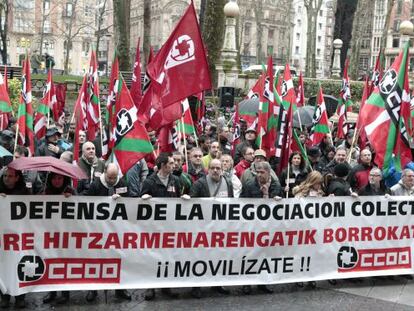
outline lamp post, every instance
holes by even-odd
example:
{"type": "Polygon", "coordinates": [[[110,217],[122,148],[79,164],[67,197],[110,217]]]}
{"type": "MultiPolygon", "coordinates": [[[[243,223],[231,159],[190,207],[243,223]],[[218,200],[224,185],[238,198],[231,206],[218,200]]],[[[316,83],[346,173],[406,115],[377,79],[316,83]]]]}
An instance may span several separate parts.
{"type": "Polygon", "coordinates": [[[408,20],[407,20],[400,22],[399,32],[401,35],[401,43],[402,47],[404,47],[405,43],[409,41],[411,35],[413,34],[414,26],[412,22],[408,20]]]}
{"type": "Polygon", "coordinates": [[[334,78],[340,78],[341,74],[341,65],[340,60],[341,50],[343,43],[344,42],[340,39],[336,39],[333,41],[334,51],[334,58],[332,67],[331,76],[334,78]]]}

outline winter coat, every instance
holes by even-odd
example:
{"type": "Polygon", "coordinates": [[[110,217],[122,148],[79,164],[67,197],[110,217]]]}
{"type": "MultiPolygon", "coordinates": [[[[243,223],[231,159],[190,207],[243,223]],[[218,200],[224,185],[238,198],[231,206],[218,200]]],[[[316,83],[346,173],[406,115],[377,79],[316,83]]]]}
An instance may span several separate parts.
{"type": "MultiPolygon", "coordinates": [[[[85,193],[84,191],[84,195],[91,196],[108,196],[112,195],[109,192],[109,187],[106,182],[105,178],[105,174],[102,174],[100,177],[95,179],[92,183],[89,188],[85,193]]],[[[123,178],[118,178],[118,179],[114,186],[113,185],[114,191],[113,195],[114,194],[118,194],[123,197],[128,197],[129,195],[128,191],[128,187],[126,183],[123,178]]]]}
{"type": "Polygon", "coordinates": [[[335,177],[330,182],[327,191],[327,195],[333,194],[336,196],[348,196],[351,194],[350,187],[349,183],[345,180],[343,178],[335,177]]]}
{"type": "Polygon", "coordinates": [[[167,186],[165,186],[159,178],[156,172],[154,172],[144,181],[140,195],[141,196],[145,194],[149,194],[153,197],[180,197],[181,193],[180,188],[181,190],[181,185],[180,181],[178,177],[171,174],[169,176],[167,186]]]}
{"type": "Polygon", "coordinates": [[[404,185],[402,181],[400,180],[397,184],[391,187],[391,194],[395,196],[413,196],[414,194],[414,187],[410,188],[408,188],[404,185]]]}
{"type": "Polygon", "coordinates": [[[369,174],[371,170],[373,167],[373,165],[358,164],[352,168],[349,174],[348,179],[348,180],[353,191],[358,191],[364,187],[369,183],[369,174]]]}
{"type": "Polygon", "coordinates": [[[292,191],[294,187],[298,185],[305,180],[308,174],[308,173],[307,169],[301,170],[298,175],[295,176],[295,175],[292,169],[290,169],[289,174],[289,179],[287,176],[287,168],[286,168],[281,172],[280,179],[280,184],[283,192],[287,184],[286,182],[288,179],[289,190],[288,197],[293,197],[292,191]]]}
{"type": "MultiPolygon", "coordinates": [[[[240,196],[240,197],[245,198],[263,198],[263,194],[260,188],[260,186],[256,178],[253,179],[255,180],[251,180],[244,184],[243,185],[242,192],[240,196]]],[[[268,195],[269,193],[269,198],[272,198],[276,196],[281,196],[282,194],[282,189],[279,182],[275,180],[272,177],[271,182],[269,188],[268,195]]]]}
{"type": "MultiPolygon", "coordinates": [[[[210,193],[207,181],[207,176],[204,176],[194,183],[191,189],[190,194],[191,197],[212,197],[213,194],[210,193]]],[[[227,177],[223,176],[225,183],[226,181],[227,187],[228,197],[234,197],[233,186],[231,181],[227,177]]]]}

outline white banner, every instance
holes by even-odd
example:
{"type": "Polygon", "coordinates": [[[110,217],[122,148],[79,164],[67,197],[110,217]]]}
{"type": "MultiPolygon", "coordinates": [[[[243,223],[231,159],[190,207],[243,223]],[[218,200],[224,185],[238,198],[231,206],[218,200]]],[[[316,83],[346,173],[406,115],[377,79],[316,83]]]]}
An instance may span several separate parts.
{"type": "Polygon", "coordinates": [[[363,197],[356,199],[349,197],[337,197],[275,200],[269,199],[153,199],[145,201],[134,198],[122,198],[115,201],[107,197],[19,196],[8,196],[1,199],[0,216],[0,288],[2,292],[14,295],[34,291],[210,286],[221,285],[270,284],[381,275],[412,274],[414,223],[414,202],[411,197],[363,197]]]}

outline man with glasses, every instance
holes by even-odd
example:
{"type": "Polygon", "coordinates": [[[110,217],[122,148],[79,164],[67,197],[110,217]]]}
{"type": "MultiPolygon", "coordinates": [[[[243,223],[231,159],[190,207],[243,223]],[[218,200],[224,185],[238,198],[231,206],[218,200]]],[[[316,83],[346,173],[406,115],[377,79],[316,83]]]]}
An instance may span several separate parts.
{"type": "Polygon", "coordinates": [[[389,195],[390,193],[389,189],[386,187],[382,177],[382,173],[380,169],[376,167],[375,167],[370,170],[368,180],[368,184],[366,185],[358,191],[358,195],[356,195],[354,191],[354,193],[350,194],[355,197],[359,195],[364,196],[385,195],[389,195]]]}
{"type": "Polygon", "coordinates": [[[183,172],[187,173],[190,176],[193,183],[195,182],[202,177],[206,175],[206,171],[204,167],[202,162],[203,154],[202,150],[199,148],[193,148],[190,153],[190,155],[188,165],[186,164],[183,165],[183,172]]]}
{"type": "Polygon", "coordinates": [[[410,196],[414,195],[414,171],[408,168],[403,170],[402,174],[401,179],[397,184],[391,187],[391,194],[395,196],[410,196]]]}
{"type": "Polygon", "coordinates": [[[235,173],[238,178],[240,179],[243,174],[251,165],[254,159],[254,149],[251,147],[248,146],[244,148],[242,152],[242,157],[243,157],[240,161],[234,168],[235,173]]]}

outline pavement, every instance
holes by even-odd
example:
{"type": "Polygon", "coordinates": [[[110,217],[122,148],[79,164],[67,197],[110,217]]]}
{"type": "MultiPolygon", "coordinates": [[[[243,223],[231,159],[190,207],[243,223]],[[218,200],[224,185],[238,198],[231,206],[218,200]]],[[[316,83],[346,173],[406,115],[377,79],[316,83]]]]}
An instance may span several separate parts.
{"type": "MultiPolygon", "coordinates": [[[[115,298],[114,291],[107,291],[107,302],[105,301],[104,292],[100,291],[97,301],[91,304],[85,301],[86,292],[75,291],[71,292],[70,305],[64,306],[42,303],[43,293],[31,293],[26,296],[27,310],[85,311],[128,310],[168,311],[175,310],[191,311],[206,310],[216,311],[227,310],[243,311],[252,310],[258,311],[271,310],[284,310],[288,311],[311,310],[356,310],[360,311],[369,310],[379,311],[384,310],[414,310],[414,281],[398,276],[393,279],[383,278],[368,278],[362,279],[358,282],[347,280],[338,280],[336,285],[332,285],[326,281],[317,282],[316,288],[312,288],[307,285],[300,287],[295,284],[273,285],[274,294],[262,294],[254,287],[251,295],[245,296],[241,291],[241,287],[230,287],[231,295],[222,295],[209,288],[202,288],[203,298],[195,299],[190,296],[190,288],[173,289],[181,295],[179,299],[171,299],[163,295],[157,290],[155,299],[149,302],[144,300],[144,290],[131,290],[132,301],[120,301],[115,298]]],[[[8,310],[13,310],[12,305],[8,310]]]]}

